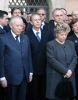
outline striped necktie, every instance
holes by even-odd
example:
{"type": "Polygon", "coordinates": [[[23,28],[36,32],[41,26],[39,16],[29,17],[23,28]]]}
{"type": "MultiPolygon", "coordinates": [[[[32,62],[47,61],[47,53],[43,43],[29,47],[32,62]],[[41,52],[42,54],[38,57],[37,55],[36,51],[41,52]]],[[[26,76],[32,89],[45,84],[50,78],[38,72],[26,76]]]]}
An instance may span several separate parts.
{"type": "Polygon", "coordinates": [[[39,32],[36,32],[36,36],[39,42],[41,41],[39,40],[41,40],[39,36],[39,32]]]}

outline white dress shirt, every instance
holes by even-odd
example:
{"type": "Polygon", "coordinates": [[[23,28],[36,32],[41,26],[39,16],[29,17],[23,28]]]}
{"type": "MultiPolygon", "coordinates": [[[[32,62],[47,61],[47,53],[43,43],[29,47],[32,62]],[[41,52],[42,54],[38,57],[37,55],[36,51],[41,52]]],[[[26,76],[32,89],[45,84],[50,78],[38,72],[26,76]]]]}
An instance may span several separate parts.
{"type": "Polygon", "coordinates": [[[57,24],[54,20],[54,24],[56,27],[57,24]]]}
{"type": "Polygon", "coordinates": [[[45,24],[45,22],[42,22],[41,25],[41,29],[43,29],[43,27],[45,24]]]}
{"type": "MultiPolygon", "coordinates": [[[[13,33],[12,29],[11,31],[12,35],[16,41],[16,37],[17,35],[13,33]]],[[[20,34],[18,37],[18,41],[20,42],[20,34]]]]}
{"type": "Polygon", "coordinates": [[[0,25],[0,26],[3,30],[3,27],[4,26],[0,25]]]}
{"type": "Polygon", "coordinates": [[[36,37],[37,34],[35,33],[39,32],[38,35],[41,40],[41,30],[39,29],[38,31],[33,28],[32,29],[36,37]]]}

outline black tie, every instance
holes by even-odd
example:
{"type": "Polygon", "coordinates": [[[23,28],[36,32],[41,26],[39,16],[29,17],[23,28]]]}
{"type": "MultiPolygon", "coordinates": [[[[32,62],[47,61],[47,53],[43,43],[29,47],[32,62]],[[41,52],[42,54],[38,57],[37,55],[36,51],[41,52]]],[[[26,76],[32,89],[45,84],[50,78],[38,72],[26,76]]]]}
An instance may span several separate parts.
{"type": "Polygon", "coordinates": [[[40,43],[40,41],[39,32],[37,32],[36,35],[37,38],[40,43]]]}
{"type": "Polygon", "coordinates": [[[18,35],[14,38],[16,38],[16,41],[19,46],[20,43],[18,39],[19,36],[18,35]]]}

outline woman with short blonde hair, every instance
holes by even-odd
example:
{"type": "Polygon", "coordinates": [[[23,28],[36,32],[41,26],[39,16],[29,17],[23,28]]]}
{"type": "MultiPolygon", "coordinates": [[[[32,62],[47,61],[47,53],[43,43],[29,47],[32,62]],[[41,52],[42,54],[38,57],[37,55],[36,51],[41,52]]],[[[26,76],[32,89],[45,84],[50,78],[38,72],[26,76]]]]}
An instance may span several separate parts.
{"type": "Polygon", "coordinates": [[[66,40],[68,34],[70,30],[69,26],[65,23],[60,23],[58,24],[57,24],[54,30],[55,34],[55,39],[47,43],[47,48],[46,52],[47,56],[47,60],[46,75],[46,98],[49,100],[69,100],[69,97],[64,98],[60,98],[56,97],[55,93],[56,87],[60,81],[62,81],[63,78],[68,78],[72,83],[74,91],[74,96],[76,95],[75,80],[75,72],[74,70],[77,62],[77,58],[75,50],[74,43],[72,41],[66,40]]]}

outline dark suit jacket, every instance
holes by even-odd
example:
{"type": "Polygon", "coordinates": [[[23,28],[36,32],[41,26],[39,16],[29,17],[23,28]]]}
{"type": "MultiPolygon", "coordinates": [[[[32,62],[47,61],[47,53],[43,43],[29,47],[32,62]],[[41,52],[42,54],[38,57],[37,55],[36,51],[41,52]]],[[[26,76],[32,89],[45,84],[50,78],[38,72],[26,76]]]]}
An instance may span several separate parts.
{"type": "Polygon", "coordinates": [[[31,23],[27,23],[26,30],[26,31],[30,31],[32,28],[32,27],[31,23]]]}
{"type": "Polygon", "coordinates": [[[49,23],[49,29],[51,33],[51,35],[52,33],[55,39],[54,32],[55,25],[54,24],[54,20],[51,20],[49,23]]]}
{"type": "Polygon", "coordinates": [[[45,74],[46,64],[46,43],[51,40],[52,40],[51,34],[47,31],[45,30],[41,30],[41,39],[40,44],[36,37],[32,30],[32,29],[26,33],[29,37],[30,41],[31,51],[32,55],[33,65],[34,75],[41,75],[45,74]]]}
{"type": "Polygon", "coordinates": [[[9,24],[6,26],[4,26],[4,31],[5,29],[6,33],[10,31],[11,29],[9,25],[9,24]]]}
{"type": "Polygon", "coordinates": [[[78,39],[76,35],[75,35],[73,31],[73,34],[66,39],[70,40],[74,42],[77,55],[78,55],[78,39]]]}
{"type": "MultiPolygon", "coordinates": [[[[78,56],[78,38],[77,37],[74,33],[73,31],[73,34],[66,39],[73,41],[75,45],[75,48],[77,56],[78,56]]],[[[75,71],[78,78],[78,57],[77,58],[77,63],[75,71]]],[[[77,81],[77,80],[76,79],[76,81],[77,81]]]]}
{"type": "Polygon", "coordinates": [[[72,41],[66,40],[64,44],[61,44],[59,43],[55,40],[52,41],[47,44],[47,52],[46,50],[47,54],[47,60],[46,75],[46,83],[47,81],[46,85],[47,83],[46,88],[46,97],[50,99],[55,99],[55,90],[58,83],[63,79],[63,74],[64,76],[67,72],[69,68],[72,72],[73,72],[71,77],[68,79],[72,82],[74,89],[74,95],[76,95],[75,79],[75,72],[74,70],[76,66],[77,60],[77,58],[75,50],[74,43],[72,41]]]}
{"type": "Polygon", "coordinates": [[[43,22],[46,24],[43,26],[43,30],[49,30],[49,24],[47,22],[43,22]]]}
{"type": "Polygon", "coordinates": [[[3,34],[7,33],[5,31],[5,30],[0,27],[0,35],[3,34]]]}
{"type": "Polygon", "coordinates": [[[20,35],[20,45],[17,44],[14,38],[11,33],[12,32],[8,32],[8,33],[1,36],[0,39],[0,78],[3,77],[5,77],[6,78],[8,83],[13,85],[17,85],[20,84],[23,78],[24,73],[27,79],[28,82],[29,79],[29,75],[30,71],[31,73],[33,72],[32,67],[32,63],[30,49],[30,45],[28,36],[27,36],[23,34],[20,35]]]}

